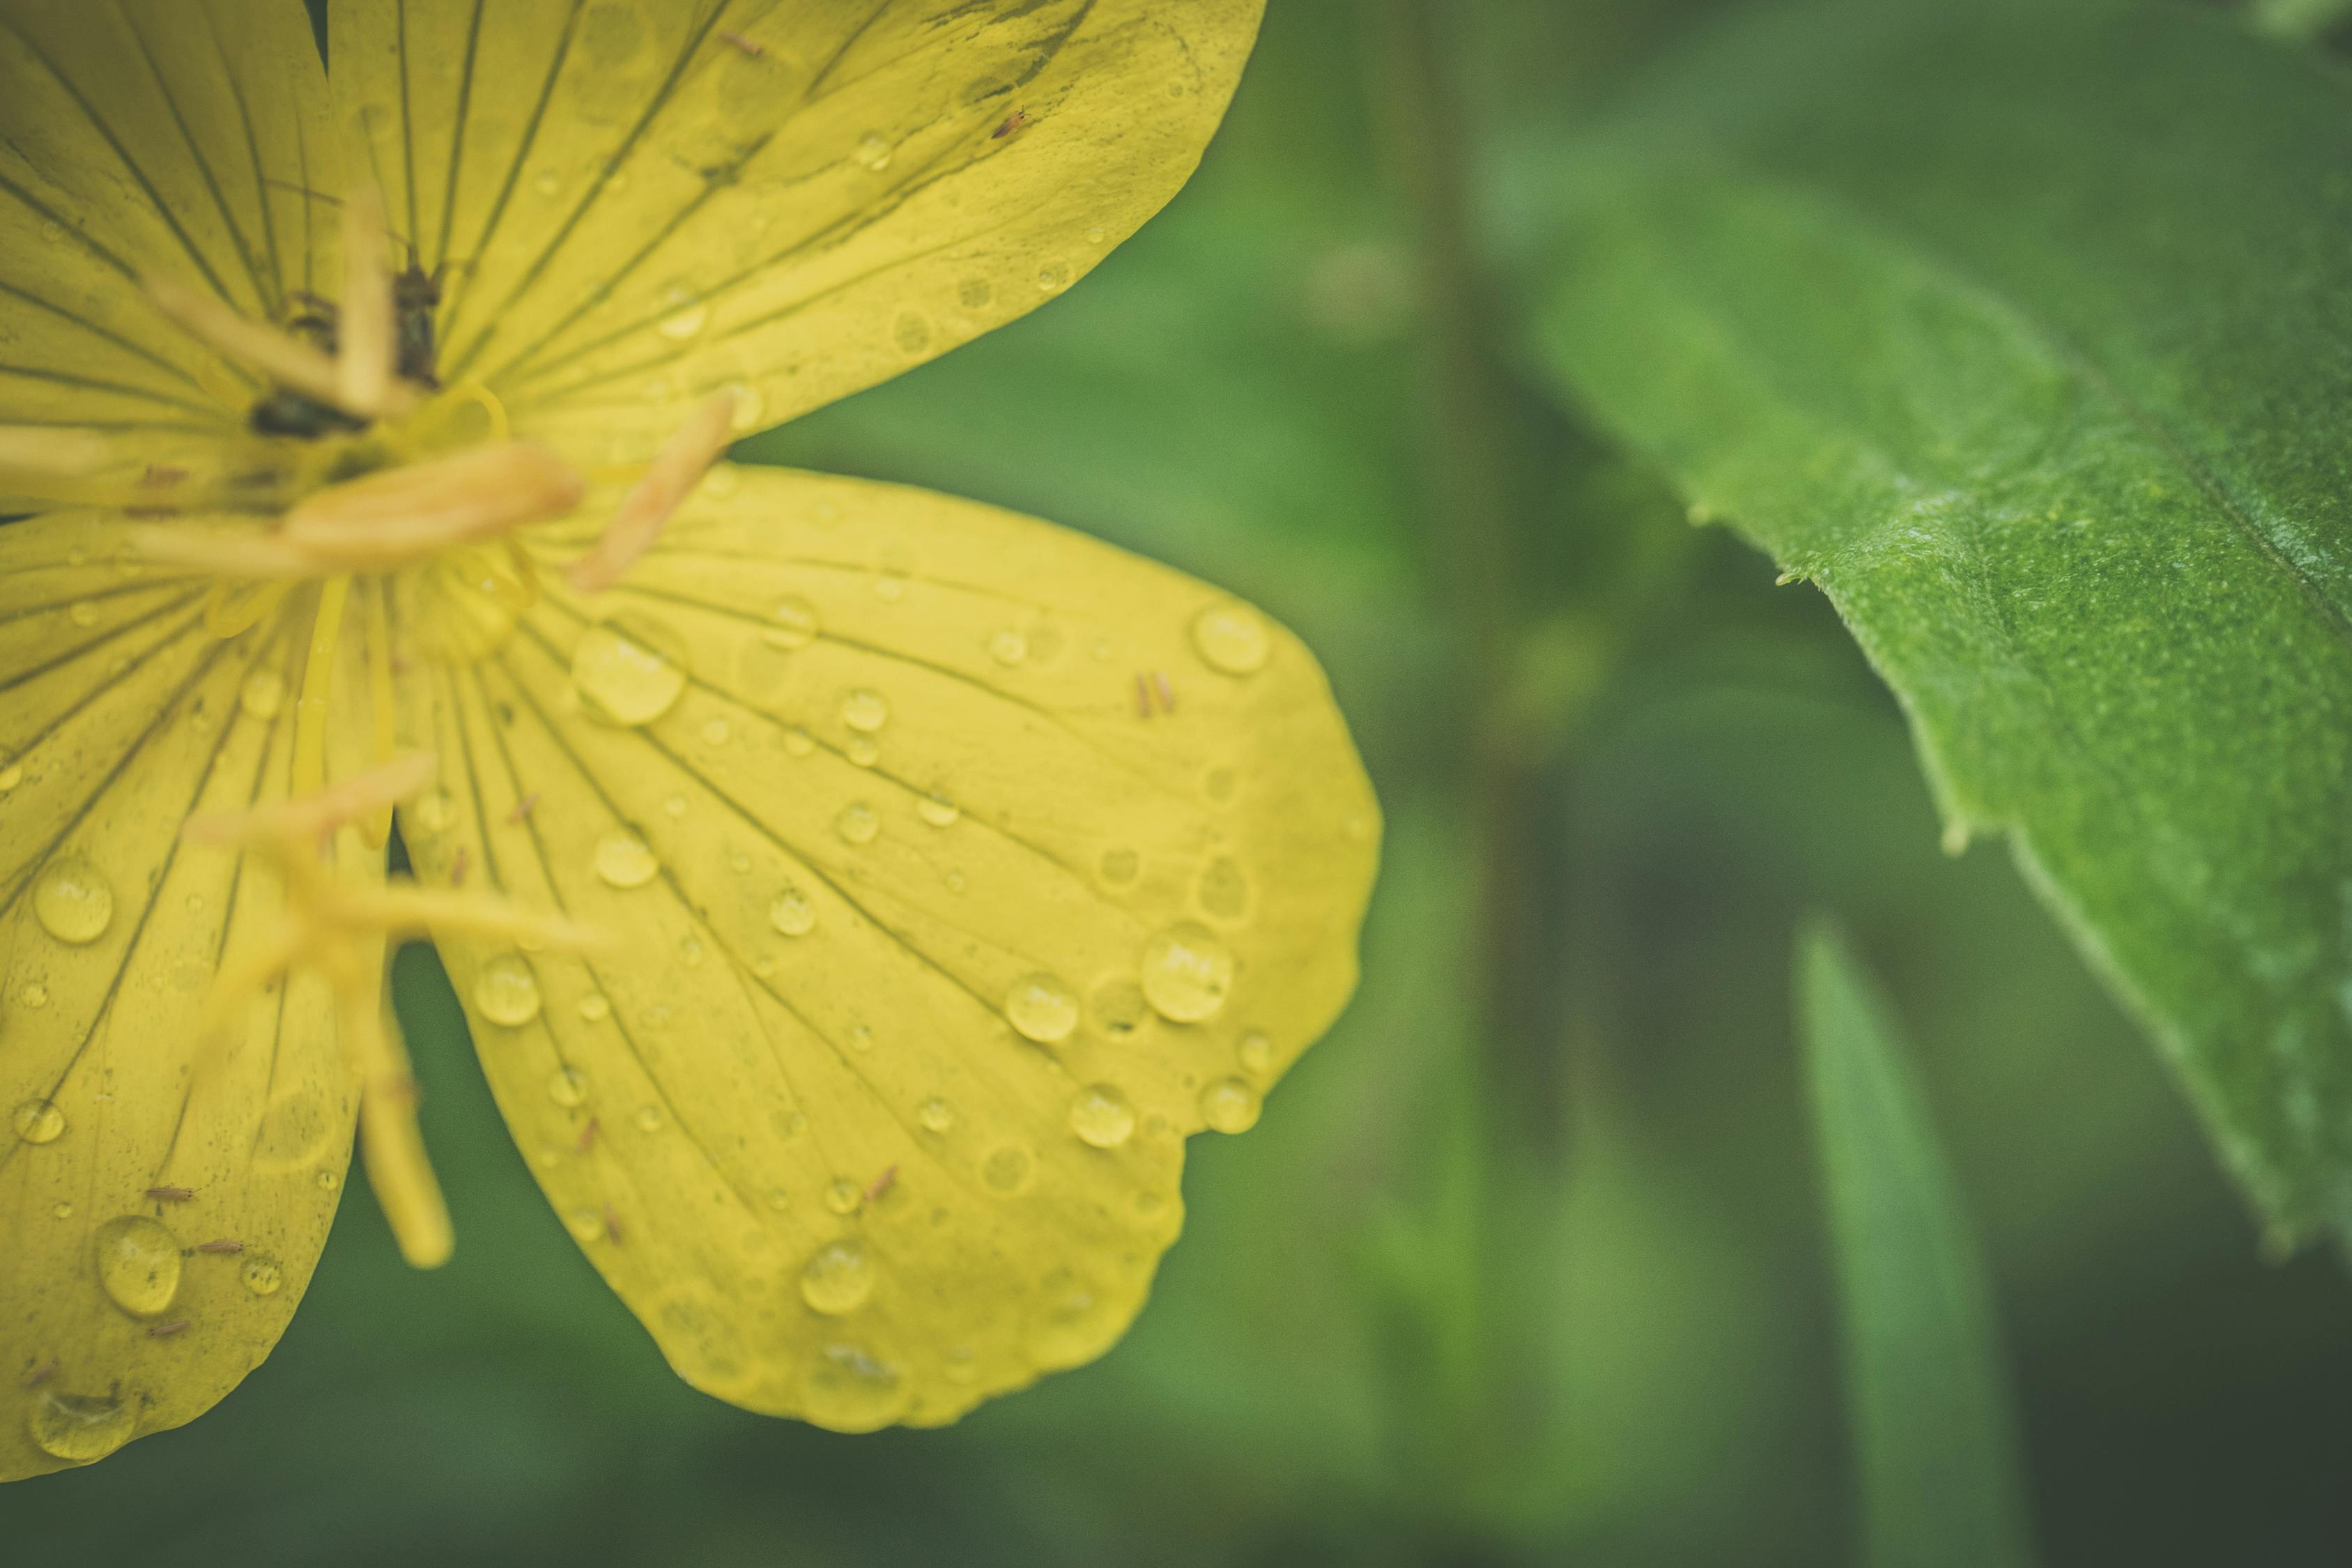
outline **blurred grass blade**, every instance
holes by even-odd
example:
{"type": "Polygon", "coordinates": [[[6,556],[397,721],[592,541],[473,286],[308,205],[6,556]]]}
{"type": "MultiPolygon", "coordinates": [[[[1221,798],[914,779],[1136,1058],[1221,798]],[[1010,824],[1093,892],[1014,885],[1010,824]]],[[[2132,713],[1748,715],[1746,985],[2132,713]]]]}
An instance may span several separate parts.
{"type": "Polygon", "coordinates": [[[2019,1476],[2015,1438],[1987,1274],[1886,1005],[1834,931],[1816,924],[1801,934],[1796,962],[1799,1019],[1844,1329],[1844,1371],[1864,1510],[1864,1562],[1872,1568],[2026,1568],[2033,1560],[2019,1476]]]}
{"type": "Polygon", "coordinates": [[[2352,78],[2312,51],[2262,39],[2220,9],[2109,0],[1808,0],[1742,6],[1542,163],[1540,198],[1561,238],[1543,265],[1540,351],[1568,393],[1673,473],[1696,517],[1725,516],[1828,595],[1907,710],[1957,849],[1974,830],[2007,831],[2030,879],[2180,1071],[2227,1163],[2284,1235],[2352,1234],[2352,961],[2344,919],[2352,870],[2352,451],[2343,416],[2352,394],[2352,78]]]}

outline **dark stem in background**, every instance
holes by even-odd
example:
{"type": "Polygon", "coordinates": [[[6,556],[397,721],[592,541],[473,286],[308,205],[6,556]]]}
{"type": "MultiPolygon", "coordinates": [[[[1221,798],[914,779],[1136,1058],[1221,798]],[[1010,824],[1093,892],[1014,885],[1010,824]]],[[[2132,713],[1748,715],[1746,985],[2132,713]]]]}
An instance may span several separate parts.
{"type": "Polygon", "coordinates": [[[1388,160],[1413,250],[1423,337],[1423,395],[1419,421],[1425,489],[1420,511],[1425,564],[1444,595],[1458,663],[1455,743],[1474,815],[1475,924],[1465,936],[1490,1108],[1509,1144],[1556,1154],[1562,1131],[1559,986],[1562,911],[1553,896],[1555,826],[1543,812],[1545,745],[1518,699],[1520,654],[1528,628],[1518,517],[1530,499],[1518,493],[1527,420],[1499,360],[1487,286],[1466,239],[1471,224],[1465,180],[1473,135],[1450,69],[1447,38],[1463,18],[1444,0],[1385,0],[1375,32],[1374,96],[1384,115],[1388,160]]]}

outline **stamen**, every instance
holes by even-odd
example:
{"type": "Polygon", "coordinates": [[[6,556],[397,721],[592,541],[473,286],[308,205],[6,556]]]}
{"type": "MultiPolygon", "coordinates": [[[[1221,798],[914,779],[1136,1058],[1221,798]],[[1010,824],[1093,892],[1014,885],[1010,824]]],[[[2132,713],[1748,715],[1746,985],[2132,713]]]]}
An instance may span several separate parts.
{"type": "Polygon", "coordinates": [[[309,795],[242,812],[209,814],[190,818],[183,829],[184,837],[195,844],[249,846],[276,842],[309,845],[342,826],[393,805],[426,787],[437,771],[437,760],[432,752],[412,752],[309,795]]]}
{"type": "Polygon", "coordinates": [[[364,419],[406,415],[415,405],[415,394],[397,381],[389,382],[371,406],[347,405],[337,362],[315,346],[270,325],[247,319],[214,295],[163,277],[144,279],[149,297],[165,315],[202,342],[258,371],[278,384],[364,419]]]}
{"type": "Polygon", "coordinates": [[[293,587],[292,582],[280,580],[252,583],[223,583],[215,584],[207,596],[205,607],[205,625],[207,635],[223,641],[240,636],[276,612],[293,587]]]}
{"type": "Polygon", "coordinates": [[[312,796],[324,788],[326,723],[331,699],[332,668],[352,581],[348,574],[331,578],[322,585],[297,703],[293,746],[292,788],[299,795],[312,796]]]}
{"type": "Polygon", "coordinates": [[[362,184],[342,205],[343,293],[337,318],[337,403],[348,410],[371,416],[383,409],[394,379],[394,324],[392,276],[383,258],[387,240],[381,196],[372,184],[362,184]]]}
{"type": "Polygon", "coordinates": [[[736,396],[724,389],[704,401],[664,445],[641,479],[624,500],[612,523],[589,551],[568,568],[567,576],[574,589],[588,594],[610,586],[656,539],[663,527],[732,439],[736,396]]]}
{"type": "Polygon", "coordinates": [[[104,468],[110,455],[109,442],[93,431],[41,426],[0,426],[0,477],[15,473],[48,478],[88,478],[104,468]]]}
{"type": "MultiPolygon", "coordinates": [[[[394,939],[441,931],[575,950],[591,944],[594,934],[564,920],[527,915],[495,900],[398,885],[369,889],[339,879],[327,868],[319,841],[340,826],[362,822],[423,787],[433,773],[432,757],[412,752],[326,788],[255,810],[193,818],[182,830],[192,841],[247,847],[267,856],[283,878],[289,925],[284,935],[243,952],[219,975],[204,1014],[194,1070],[207,1071],[229,1042],[230,1025],[262,989],[300,964],[321,973],[335,994],[338,1038],[360,1090],[363,1165],[404,1258],[416,1268],[436,1267],[451,1255],[453,1235],[446,1205],[430,1165],[415,1117],[416,1090],[408,1056],[383,988],[383,952],[394,939]]],[[[332,658],[332,622],[341,615],[323,596],[310,656],[313,672],[332,658]]],[[[298,728],[298,772],[305,766],[298,728]]]]}
{"type": "Polygon", "coordinates": [[[455,546],[500,535],[520,526],[562,518],[578,506],[585,489],[580,474],[551,452],[530,443],[509,441],[378,473],[316,492],[295,506],[283,520],[282,538],[310,557],[315,571],[378,571],[394,569],[455,546]]]}
{"type": "MultiPolygon", "coordinates": [[[[123,536],[144,559],[161,565],[232,579],[280,580],[271,583],[281,598],[295,579],[323,574],[324,569],[274,531],[258,527],[215,528],[188,524],[133,523],[126,526],[123,536]]],[[[216,637],[234,637],[275,609],[278,598],[251,606],[224,597],[216,637]],[[249,619],[243,617],[247,609],[254,610],[249,619]]]]}
{"type": "Polygon", "coordinates": [[[385,995],[371,997],[355,989],[340,998],[339,1019],[346,1047],[361,1076],[361,1148],[367,1177],[404,1259],[417,1268],[437,1268],[447,1261],[454,1248],[454,1232],[446,1201],[429,1162],[416,1118],[417,1091],[408,1056],[385,995]]]}
{"type": "MultiPolygon", "coordinates": [[[[363,597],[367,621],[364,638],[373,728],[373,763],[378,768],[393,760],[396,742],[392,670],[392,647],[388,625],[389,585],[380,580],[372,584],[363,597]]],[[[389,801],[362,819],[362,837],[371,849],[382,848],[389,839],[393,804],[389,801]]]]}

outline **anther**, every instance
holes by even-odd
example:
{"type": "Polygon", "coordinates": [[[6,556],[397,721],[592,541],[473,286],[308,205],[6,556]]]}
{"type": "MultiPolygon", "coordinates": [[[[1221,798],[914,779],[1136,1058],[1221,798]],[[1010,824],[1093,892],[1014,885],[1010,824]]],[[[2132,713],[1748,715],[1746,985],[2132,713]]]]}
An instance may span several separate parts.
{"type": "Polygon", "coordinates": [[[665,525],[732,439],[736,402],[735,394],[722,390],[705,400],[665,443],[643,476],[624,500],[612,523],[590,549],[566,570],[574,589],[588,594],[609,586],[652,545],[665,525]]]}

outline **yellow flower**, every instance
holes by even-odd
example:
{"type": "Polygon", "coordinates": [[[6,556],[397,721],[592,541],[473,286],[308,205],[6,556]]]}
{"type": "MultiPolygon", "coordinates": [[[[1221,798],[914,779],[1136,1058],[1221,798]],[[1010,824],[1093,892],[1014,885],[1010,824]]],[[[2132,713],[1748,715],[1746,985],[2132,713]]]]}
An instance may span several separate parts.
{"type": "Polygon", "coordinates": [[[1345,1003],[1376,853],[1377,807],[1312,656],[1255,611],[1186,577],[1043,523],[902,487],[710,463],[726,440],[874,384],[1058,295],[1175,192],[1216,125],[1255,35],[1261,0],[631,5],[533,0],[334,0],[329,74],[293,0],[0,1],[0,1479],[85,1462],[207,1410],[276,1342],[323,1246],[357,1129],[403,1251],[429,1265],[450,1245],[381,994],[385,942],[429,929],[467,1008],[486,1076],[547,1197],[685,1379],[725,1400],[846,1430],[938,1423],[1113,1343],[1179,1228],[1184,1138],[1255,1121],[1261,1096],[1345,1003]],[[393,803],[418,882],[384,884],[393,803]]]}

